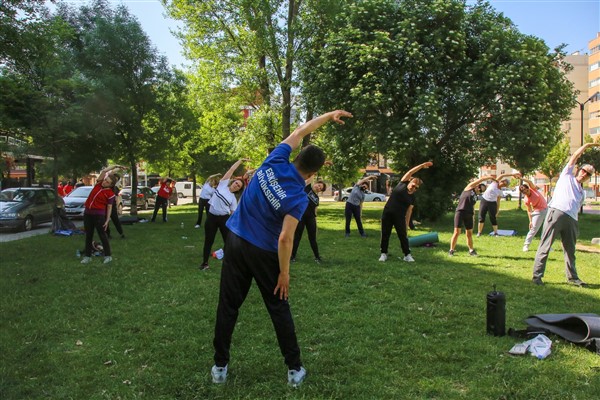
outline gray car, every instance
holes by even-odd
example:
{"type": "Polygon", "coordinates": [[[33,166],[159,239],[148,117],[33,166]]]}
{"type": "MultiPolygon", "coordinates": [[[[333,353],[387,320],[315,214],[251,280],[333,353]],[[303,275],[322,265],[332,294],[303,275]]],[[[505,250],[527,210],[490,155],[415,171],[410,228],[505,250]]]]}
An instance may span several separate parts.
{"type": "MultiPolygon", "coordinates": [[[[149,188],[145,186],[138,186],[137,191],[137,208],[140,209],[146,210],[154,207],[155,201],[155,195],[153,191],[149,188]]],[[[121,194],[124,206],[131,207],[131,187],[126,187],[121,190],[121,194]]]]}
{"type": "MultiPolygon", "coordinates": [[[[364,201],[369,202],[371,201],[376,202],[382,202],[386,200],[386,199],[385,195],[378,193],[372,192],[368,190],[364,191],[365,196],[364,201]]],[[[347,201],[350,194],[353,188],[349,187],[342,190],[341,201],[347,201]]]]}
{"type": "MultiPolygon", "coordinates": [[[[67,217],[72,218],[82,218],[85,210],[85,203],[89,195],[93,188],[93,186],[81,186],[76,188],[66,196],[63,198],[65,205],[65,210],[67,217]]],[[[123,203],[120,195],[116,197],[117,211],[120,216],[123,210],[123,203]]]]}
{"type": "Polygon", "coordinates": [[[3,190],[0,194],[0,230],[8,230],[29,231],[36,225],[52,221],[55,208],[65,206],[63,201],[51,188],[27,187],[20,188],[11,188],[3,190]]]}

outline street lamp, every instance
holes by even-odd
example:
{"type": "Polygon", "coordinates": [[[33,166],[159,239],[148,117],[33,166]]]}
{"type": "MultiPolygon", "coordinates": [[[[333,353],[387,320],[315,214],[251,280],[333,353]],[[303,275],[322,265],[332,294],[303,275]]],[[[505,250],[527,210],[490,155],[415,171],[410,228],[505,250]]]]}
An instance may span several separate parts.
{"type": "Polygon", "coordinates": [[[581,116],[581,146],[583,146],[584,142],[584,110],[585,104],[586,104],[591,101],[596,101],[597,97],[599,96],[600,92],[596,92],[591,96],[584,102],[582,103],[576,100],[575,100],[577,104],[579,104],[581,116]]]}

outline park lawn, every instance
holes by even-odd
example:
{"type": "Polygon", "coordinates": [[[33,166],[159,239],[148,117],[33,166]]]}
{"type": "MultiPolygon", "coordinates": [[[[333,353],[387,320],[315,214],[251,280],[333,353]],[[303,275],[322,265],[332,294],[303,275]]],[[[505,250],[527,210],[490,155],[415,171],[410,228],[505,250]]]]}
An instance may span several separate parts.
{"type": "MultiPolygon", "coordinates": [[[[353,223],[350,238],[344,238],[343,203],[323,202],[319,209],[319,243],[324,263],[315,264],[306,237],[291,270],[290,301],[308,378],[298,390],[286,387],[286,371],[266,309],[255,285],[241,310],[233,340],[228,382],[224,385],[211,384],[212,341],[219,282],[220,262],[212,259],[210,271],[200,271],[203,229],[194,229],[196,206],[172,207],[168,223],[125,225],[127,239],[112,239],[114,263],[104,266],[99,257],[84,267],[74,255],[83,245],[83,237],[41,236],[0,244],[0,354],[0,399],[8,399],[498,399],[593,399],[600,393],[600,356],[555,337],[551,355],[545,360],[506,354],[519,339],[487,336],[485,332],[486,296],[494,284],[507,295],[506,327],[524,328],[523,318],[536,313],[600,312],[600,254],[578,250],[577,267],[581,278],[592,285],[586,289],[565,285],[563,253],[555,250],[549,258],[544,288],[530,283],[534,252],[521,252],[528,217],[512,202],[503,202],[499,220],[501,229],[517,229],[519,236],[474,238],[479,257],[468,257],[464,234],[459,239],[456,257],[447,257],[452,227],[452,213],[434,223],[424,222],[410,236],[436,231],[441,241],[432,248],[413,248],[414,263],[403,263],[398,240],[392,236],[389,261],[379,263],[379,220],[383,204],[366,203],[363,211],[368,238],[360,238],[353,223]]],[[[580,242],[589,246],[591,238],[599,235],[600,215],[583,215],[580,219],[580,242]]],[[[214,249],[223,246],[219,234],[214,249]]]]}

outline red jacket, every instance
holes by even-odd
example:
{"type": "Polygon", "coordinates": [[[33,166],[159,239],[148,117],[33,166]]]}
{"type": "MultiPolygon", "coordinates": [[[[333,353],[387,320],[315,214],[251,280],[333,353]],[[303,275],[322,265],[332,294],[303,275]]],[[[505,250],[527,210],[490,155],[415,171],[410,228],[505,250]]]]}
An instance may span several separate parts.
{"type": "Polygon", "coordinates": [[[102,215],[106,215],[106,207],[110,204],[114,204],[115,195],[112,188],[103,188],[101,182],[96,184],[90,193],[85,203],[85,214],[102,215]]]}

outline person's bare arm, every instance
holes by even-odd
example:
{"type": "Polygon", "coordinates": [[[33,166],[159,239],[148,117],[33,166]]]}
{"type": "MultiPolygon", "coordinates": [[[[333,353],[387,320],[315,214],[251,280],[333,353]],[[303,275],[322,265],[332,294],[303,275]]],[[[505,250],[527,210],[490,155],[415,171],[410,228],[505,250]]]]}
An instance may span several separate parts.
{"type": "Polygon", "coordinates": [[[474,181],[469,183],[464,189],[464,191],[471,190],[475,188],[480,184],[483,182],[490,180],[495,180],[493,176],[489,175],[485,176],[484,176],[474,181]]]}
{"type": "Polygon", "coordinates": [[[294,235],[299,221],[295,218],[288,214],[284,218],[282,229],[278,241],[278,256],[280,272],[278,277],[278,281],[273,293],[275,296],[279,291],[279,298],[283,300],[287,300],[289,295],[289,277],[290,261],[293,245],[294,235]]]}
{"type": "Polygon", "coordinates": [[[221,181],[225,180],[230,179],[233,174],[238,167],[245,161],[247,161],[250,159],[244,158],[235,162],[226,173],[222,176],[221,181]]]}
{"type": "Polygon", "coordinates": [[[336,110],[324,114],[304,123],[295,129],[282,143],[288,144],[292,149],[293,152],[301,143],[303,138],[317,129],[329,121],[333,121],[339,124],[344,124],[342,117],[352,118],[352,114],[343,110],[336,110]]]}
{"type": "Polygon", "coordinates": [[[575,151],[570,158],[568,164],[566,164],[570,167],[571,167],[576,165],[578,160],[588,148],[595,147],[599,147],[600,143],[596,142],[593,143],[587,143],[582,146],[575,151]]]}
{"type": "Polygon", "coordinates": [[[427,162],[423,163],[414,167],[407,172],[405,174],[402,178],[401,181],[406,181],[410,180],[415,173],[424,168],[428,168],[434,165],[431,161],[427,162]]]}

